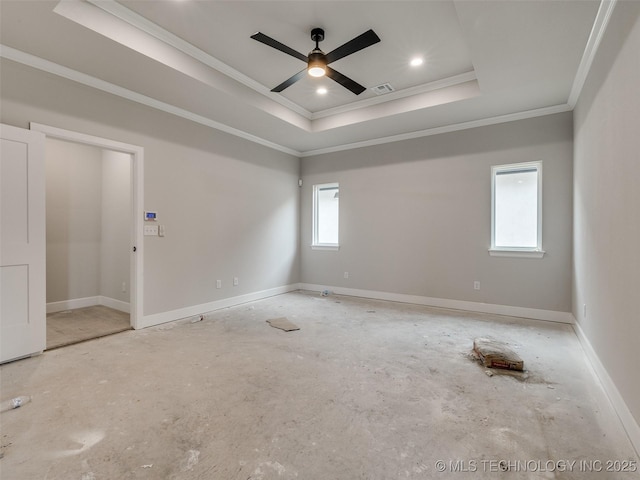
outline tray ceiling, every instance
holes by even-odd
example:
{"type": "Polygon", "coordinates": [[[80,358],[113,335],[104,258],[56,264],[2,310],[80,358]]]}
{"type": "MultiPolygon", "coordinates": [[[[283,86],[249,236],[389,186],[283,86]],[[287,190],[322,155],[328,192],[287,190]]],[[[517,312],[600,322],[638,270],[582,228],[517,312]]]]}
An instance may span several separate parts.
{"type": "Polygon", "coordinates": [[[1,1],[0,0],[2,57],[42,69],[64,71],[66,77],[297,155],[306,155],[510,119],[571,110],[572,99],[598,28],[602,28],[605,11],[598,1],[390,1],[356,2],[346,1],[266,1],[125,0],[1,1]],[[303,62],[249,38],[258,30],[306,55],[314,46],[309,33],[314,26],[324,28],[326,36],[320,46],[326,53],[371,28],[378,34],[382,41],[333,63],[332,67],[368,88],[359,97],[329,79],[304,78],[279,94],[269,90],[305,67],[303,62]],[[396,91],[378,97],[371,88],[388,82],[396,91]],[[424,64],[413,68],[409,63],[413,57],[422,57],[424,64]],[[321,85],[328,90],[323,96],[316,92],[321,85]]]}

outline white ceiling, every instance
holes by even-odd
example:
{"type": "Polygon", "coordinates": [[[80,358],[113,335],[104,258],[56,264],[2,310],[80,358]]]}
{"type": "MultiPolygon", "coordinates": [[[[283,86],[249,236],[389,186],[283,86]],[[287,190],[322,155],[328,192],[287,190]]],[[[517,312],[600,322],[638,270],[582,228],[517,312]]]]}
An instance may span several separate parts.
{"type": "Polygon", "coordinates": [[[570,110],[599,28],[605,24],[599,0],[534,1],[524,0],[496,1],[301,1],[91,0],[35,1],[0,0],[0,38],[2,56],[72,79],[287,152],[303,156],[358,145],[366,145],[517,118],[570,110]],[[372,27],[382,41],[333,63],[332,67],[368,88],[359,97],[327,78],[305,78],[278,94],[269,90],[305,67],[303,62],[249,38],[258,30],[306,55],[314,46],[309,33],[314,26],[324,28],[326,36],[320,47],[327,53],[372,27]],[[377,97],[370,87],[389,82],[396,92],[377,97]],[[422,66],[414,68],[408,65],[413,55],[425,58],[422,66]],[[329,90],[323,97],[315,92],[320,84],[329,90]]]}

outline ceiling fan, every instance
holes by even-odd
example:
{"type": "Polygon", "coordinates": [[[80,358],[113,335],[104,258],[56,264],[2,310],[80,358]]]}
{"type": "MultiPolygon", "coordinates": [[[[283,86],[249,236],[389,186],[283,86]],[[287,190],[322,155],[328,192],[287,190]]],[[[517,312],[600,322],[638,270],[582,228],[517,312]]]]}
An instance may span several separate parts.
{"type": "Polygon", "coordinates": [[[315,48],[307,55],[300,53],[270,37],[260,32],[256,33],[250,37],[307,63],[307,67],[271,90],[273,92],[281,92],[308,74],[315,77],[327,76],[357,95],[361,94],[366,88],[328,66],[329,64],[381,41],[378,35],[371,29],[358,36],[326,54],[319,47],[319,42],[323,41],[325,36],[323,28],[314,28],[311,32],[311,39],[316,42],[315,48]]]}

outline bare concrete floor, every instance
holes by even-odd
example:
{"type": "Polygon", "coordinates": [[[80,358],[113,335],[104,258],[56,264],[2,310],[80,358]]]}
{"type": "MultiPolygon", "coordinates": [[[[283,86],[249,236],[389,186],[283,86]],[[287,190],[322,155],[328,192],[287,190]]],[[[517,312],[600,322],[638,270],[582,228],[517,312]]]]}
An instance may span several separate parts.
{"type": "Polygon", "coordinates": [[[182,321],[138,331],[130,331],[52,351],[1,367],[2,401],[18,395],[32,395],[31,403],[2,413],[1,479],[93,480],[112,479],[202,479],[243,480],[292,479],[317,480],[464,478],[513,479],[638,479],[638,473],[605,472],[606,462],[638,462],[636,455],[569,326],[353,298],[296,292],[208,314],[202,322],[182,321]],[[490,376],[468,356],[474,337],[488,335],[509,342],[523,358],[528,371],[525,380],[503,375],[490,376]],[[284,316],[302,328],[288,333],[271,327],[264,320],[284,316]]]}

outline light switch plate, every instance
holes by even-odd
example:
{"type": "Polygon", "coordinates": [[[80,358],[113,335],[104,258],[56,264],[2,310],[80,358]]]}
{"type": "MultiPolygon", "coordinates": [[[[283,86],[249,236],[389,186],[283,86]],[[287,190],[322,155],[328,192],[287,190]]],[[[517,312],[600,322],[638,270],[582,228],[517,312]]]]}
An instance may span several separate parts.
{"type": "Polygon", "coordinates": [[[144,225],[144,236],[158,236],[158,225],[144,225]]]}

